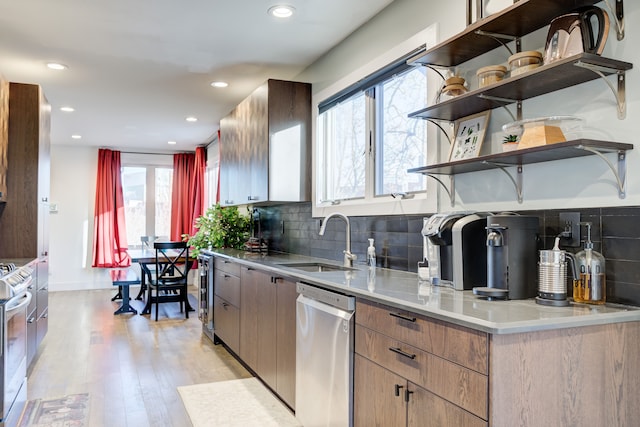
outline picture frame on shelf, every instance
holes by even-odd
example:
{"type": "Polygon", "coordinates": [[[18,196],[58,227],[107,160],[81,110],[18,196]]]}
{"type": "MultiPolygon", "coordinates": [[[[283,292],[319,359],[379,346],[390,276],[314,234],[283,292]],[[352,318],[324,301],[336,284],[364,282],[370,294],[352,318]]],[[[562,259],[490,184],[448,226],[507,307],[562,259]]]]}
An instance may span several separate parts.
{"type": "Polygon", "coordinates": [[[486,130],[490,117],[490,110],[462,118],[455,121],[455,137],[451,145],[449,156],[449,162],[478,157],[483,143],[486,130]]]}

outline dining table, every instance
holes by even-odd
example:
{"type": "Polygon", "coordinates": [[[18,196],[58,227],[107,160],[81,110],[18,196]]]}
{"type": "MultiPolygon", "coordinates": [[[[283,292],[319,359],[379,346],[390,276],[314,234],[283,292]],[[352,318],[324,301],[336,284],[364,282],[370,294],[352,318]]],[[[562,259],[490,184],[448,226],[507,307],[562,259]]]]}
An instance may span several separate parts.
{"type": "MultiPolygon", "coordinates": [[[[151,310],[152,302],[151,287],[147,285],[147,280],[152,280],[152,275],[150,267],[154,267],[156,262],[156,249],[144,247],[140,249],[129,249],[128,253],[131,259],[132,263],[139,263],[141,271],[140,283],[141,285],[140,290],[136,298],[138,300],[142,300],[146,291],[147,296],[145,299],[145,305],[141,313],[142,314],[150,314],[151,310]]],[[[195,311],[187,299],[185,309],[189,311],[195,311]]],[[[189,257],[192,262],[197,260],[195,258],[189,257]]],[[[176,251],[177,254],[180,251],[176,251]]]]}

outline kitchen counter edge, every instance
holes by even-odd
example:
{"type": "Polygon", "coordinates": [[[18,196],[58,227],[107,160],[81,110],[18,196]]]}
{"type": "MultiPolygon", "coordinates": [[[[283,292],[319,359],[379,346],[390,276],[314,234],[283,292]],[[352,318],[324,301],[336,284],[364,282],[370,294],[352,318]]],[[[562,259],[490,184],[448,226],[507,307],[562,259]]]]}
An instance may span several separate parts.
{"type": "Polygon", "coordinates": [[[216,249],[201,252],[209,255],[228,259],[242,265],[255,268],[284,277],[389,306],[402,310],[492,334],[509,334],[627,322],[640,321],[640,307],[615,304],[607,304],[603,306],[571,303],[569,307],[552,307],[536,304],[534,299],[505,301],[487,301],[474,296],[471,291],[457,291],[450,288],[433,286],[419,280],[417,274],[403,271],[377,268],[372,272],[364,265],[356,265],[351,279],[343,279],[348,275],[344,271],[334,272],[312,273],[278,265],[282,263],[313,262],[340,265],[337,261],[284,253],[259,254],[230,249],[216,249]],[[437,295],[438,305],[431,305],[433,295],[437,295]],[[423,298],[418,297],[422,288],[423,298]],[[530,314],[526,316],[517,317],[521,314],[530,314]]]}

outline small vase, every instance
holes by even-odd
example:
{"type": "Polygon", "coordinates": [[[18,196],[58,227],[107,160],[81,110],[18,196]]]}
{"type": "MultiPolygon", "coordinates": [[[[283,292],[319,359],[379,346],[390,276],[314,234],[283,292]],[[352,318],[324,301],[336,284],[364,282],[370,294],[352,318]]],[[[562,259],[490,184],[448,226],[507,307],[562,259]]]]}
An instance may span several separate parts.
{"type": "Polygon", "coordinates": [[[502,151],[505,152],[513,151],[518,149],[519,144],[517,143],[503,143],[502,146],[502,151]]]}

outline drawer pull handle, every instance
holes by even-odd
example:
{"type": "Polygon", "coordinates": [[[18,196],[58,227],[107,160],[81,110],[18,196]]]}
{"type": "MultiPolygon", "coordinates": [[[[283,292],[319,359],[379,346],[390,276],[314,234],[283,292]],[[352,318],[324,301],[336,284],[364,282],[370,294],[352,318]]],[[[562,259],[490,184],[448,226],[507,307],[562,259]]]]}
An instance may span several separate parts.
{"type": "Polygon", "coordinates": [[[408,358],[413,360],[414,359],[416,358],[416,354],[411,354],[404,351],[399,348],[389,347],[389,350],[393,352],[408,358]]]}
{"type": "Polygon", "coordinates": [[[416,322],[416,317],[411,317],[400,314],[401,313],[390,312],[389,315],[393,317],[394,317],[411,322],[416,322]]]}
{"type": "Polygon", "coordinates": [[[402,385],[396,384],[395,385],[395,393],[394,393],[396,397],[399,397],[400,395],[400,391],[403,387],[402,385]]]}

